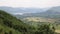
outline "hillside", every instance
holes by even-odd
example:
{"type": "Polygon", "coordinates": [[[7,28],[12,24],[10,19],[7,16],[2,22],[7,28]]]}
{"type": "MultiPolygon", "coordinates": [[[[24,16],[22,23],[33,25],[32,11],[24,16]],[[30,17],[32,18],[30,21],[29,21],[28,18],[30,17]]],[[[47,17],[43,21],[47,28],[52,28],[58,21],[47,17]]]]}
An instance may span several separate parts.
{"type": "Polygon", "coordinates": [[[4,11],[0,10],[0,34],[22,34],[28,31],[25,30],[29,27],[31,26],[28,26],[20,20],[15,17],[13,17],[13,16],[9,14],[4,11]]]}

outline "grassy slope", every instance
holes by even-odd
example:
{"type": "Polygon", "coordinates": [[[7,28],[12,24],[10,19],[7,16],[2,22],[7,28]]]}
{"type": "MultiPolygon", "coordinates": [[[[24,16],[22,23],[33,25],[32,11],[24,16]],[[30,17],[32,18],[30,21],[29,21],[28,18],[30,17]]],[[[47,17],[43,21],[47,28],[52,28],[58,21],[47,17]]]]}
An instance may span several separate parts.
{"type": "Polygon", "coordinates": [[[12,21],[12,24],[17,25],[24,27],[26,27],[27,26],[28,27],[27,25],[22,22],[22,21],[17,19],[9,14],[1,10],[0,11],[0,29],[3,29],[3,31],[8,33],[10,31],[14,32],[12,33],[15,34],[23,34],[17,30],[14,29],[7,26],[3,24],[4,22],[3,23],[4,20],[8,21],[8,19],[11,23],[12,21]]]}

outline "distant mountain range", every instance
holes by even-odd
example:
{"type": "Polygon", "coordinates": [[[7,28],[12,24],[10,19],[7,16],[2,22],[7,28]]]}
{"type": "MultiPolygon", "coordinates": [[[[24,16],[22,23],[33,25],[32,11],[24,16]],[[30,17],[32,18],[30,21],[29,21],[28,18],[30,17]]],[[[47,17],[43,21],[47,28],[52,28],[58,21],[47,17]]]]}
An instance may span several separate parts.
{"type": "Polygon", "coordinates": [[[56,7],[53,7],[44,12],[34,13],[26,13],[23,15],[39,15],[37,16],[41,15],[39,16],[44,15],[60,15],[60,6],[56,7]]]}
{"type": "Polygon", "coordinates": [[[43,17],[51,17],[54,16],[52,17],[58,16],[56,17],[60,16],[60,6],[48,8],[42,8],[44,9],[38,8],[25,8],[19,7],[21,8],[15,8],[3,6],[2,7],[1,5],[0,10],[3,10],[14,15],[19,16],[25,16],[23,17],[27,16],[25,17],[30,16],[28,17],[32,16],[43,17]]]}
{"type": "Polygon", "coordinates": [[[49,8],[44,9],[46,8],[40,9],[42,8],[26,8],[20,7],[14,8],[12,7],[0,6],[0,10],[3,10],[9,13],[14,14],[18,14],[29,13],[37,13],[42,12],[47,10],[49,8]]]}
{"type": "Polygon", "coordinates": [[[58,7],[52,7],[44,10],[43,8],[43,11],[34,13],[25,13],[22,15],[33,16],[48,16],[53,15],[51,16],[56,15],[60,15],[60,6],[56,6],[58,7]]]}
{"type": "MultiPolygon", "coordinates": [[[[22,15],[19,16],[26,17],[41,17],[52,18],[60,18],[60,6],[56,7],[53,7],[47,10],[47,11],[34,13],[25,13],[22,15]]],[[[20,15],[15,15],[18,16],[20,15]]]]}

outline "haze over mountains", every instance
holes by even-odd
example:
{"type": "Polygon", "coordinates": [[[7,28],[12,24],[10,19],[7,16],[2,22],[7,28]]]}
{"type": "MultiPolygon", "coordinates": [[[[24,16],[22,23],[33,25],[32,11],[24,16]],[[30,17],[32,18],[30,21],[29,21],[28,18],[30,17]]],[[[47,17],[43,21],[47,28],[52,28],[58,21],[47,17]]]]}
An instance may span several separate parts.
{"type": "Polygon", "coordinates": [[[14,14],[18,14],[29,13],[37,13],[42,12],[47,10],[47,7],[46,9],[44,8],[45,9],[37,8],[27,8],[19,7],[15,8],[11,7],[2,6],[1,5],[0,10],[4,10],[8,12],[9,13],[14,14]]]}
{"type": "Polygon", "coordinates": [[[17,8],[19,7],[15,8],[11,7],[2,6],[1,5],[0,10],[4,10],[8,12],[9,13],[16,15],[22,15],[24,12],[24,15],[29,14],[27,15],[33,14],[31,15],[35,14],[33,15],[37,14],[35,15],[44,14],[60,14],[60,6],[49,8],[25,8],[21,7],[17,8]]]}
{"type": "Polygon", "coordinates": [[[44,12],[37,13],[40,14],[60,14],[60,6],[56,7],[53,7],[49,9],[44,12]]]}
{"type": "MultiPolygon", "coordinates": [[[[25,13],[22,15],[15,14],[17,15],[15,16],[22,17],[20,16],[25,17],[33,17],[31,16],[36,17],[40,17],[51,18],[60,18],[60,6],[56,6],[58,7],[53,7],[48,9],[45,11],[38,12],[34,13],[25,13]]],[[[28,10],[28,12],[29,12],[29,11],[28,10]]],[[[33,11],[32,10],[32,12],[33,12],[33,11]]]]}
{"type": "Polygon", "coordinates": [[[28,16],[32,16],[36,17],[34,16],[43,17],[54,18],[56,16],[60,16],[60,6],[53,7],[49,8],[42,8],[44,9],[40,8],[25,8],[21,7],[19,8],[15,8],[3,6],[1,8],[0,6],[0,10],[3,10],[14,15],[19,16],[25,16],[23,17],[28,16]]]}

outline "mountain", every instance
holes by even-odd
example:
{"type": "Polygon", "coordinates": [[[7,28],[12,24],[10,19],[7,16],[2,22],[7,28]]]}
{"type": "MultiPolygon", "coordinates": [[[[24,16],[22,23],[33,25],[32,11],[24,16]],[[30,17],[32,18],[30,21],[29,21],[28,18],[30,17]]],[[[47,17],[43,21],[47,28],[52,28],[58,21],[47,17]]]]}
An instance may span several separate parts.
{"type": "Polygon", "coordinates": [[[44,14],[53,14],[51,15],[56,14],[54,15],[59,14],[60,14],[60,6],[56,7],[53,7],[46,11],[47,12],[41,13],[44,14]]]}
{"type": "Polygon", "coordinates": [[[49,18],[60,18],[60,6],[56,7],[53,7],[48,10],[45,12],[40,13],[40,15],[42,15],[49,18]]]}
{"type": "Polygon", "coordinates": [[[2,10],[0,10],[0,34],[22,34],[27,33],[27,28],[29,32],[29,27],[31,26],[28,26],[28,25],[24,23],[20,20],[13,16],[2,10]]]}
{"type": "Polygon", "coordinates": [[[35,8],[26,8],[20,7],[14,8],[12,7],[0,6],[0,10],[3,10],[7,12],[12,14],[16,14],[27,13],[35,13],[40,12],[48,10],[47,9],[35,8]]]}
{"type": "Polygon", "coordinates": [[[21,16],[31,16],[42,17],[49,17],[50,18],[51,17],[52,18],[56,16],[59,17],[60,15],[60,6],[56,7],[53,7],[44,12],[32,13],[25,13],[21,16]]]}

